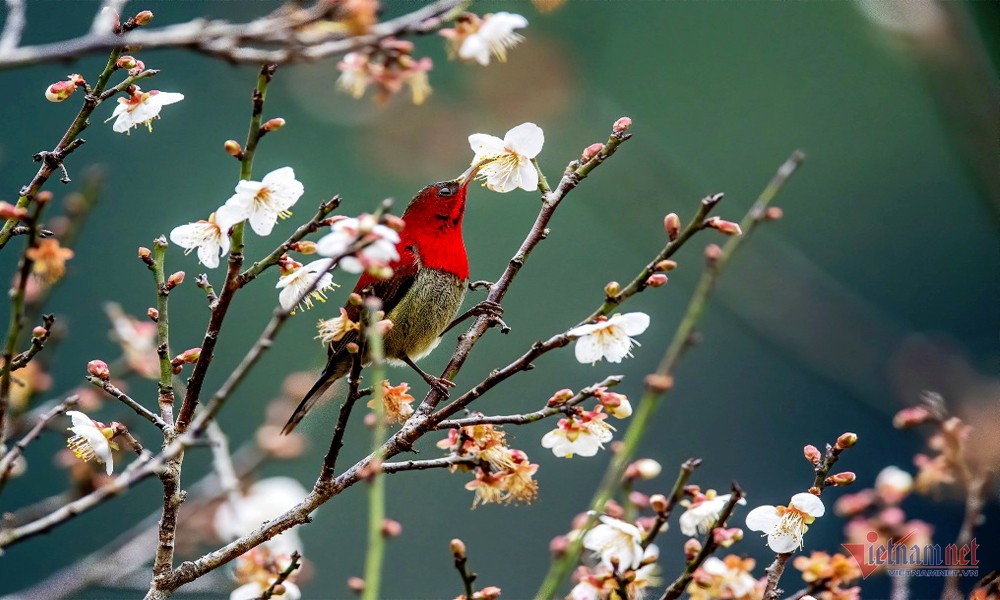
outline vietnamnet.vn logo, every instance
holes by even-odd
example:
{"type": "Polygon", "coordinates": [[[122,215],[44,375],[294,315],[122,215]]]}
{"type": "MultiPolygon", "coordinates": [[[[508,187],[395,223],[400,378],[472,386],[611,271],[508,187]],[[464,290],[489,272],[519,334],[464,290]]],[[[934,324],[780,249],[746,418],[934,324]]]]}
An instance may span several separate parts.
{"type": "Polygon", "coordinates": [[[912,531],[898,540],[881,540],[876,532],[872,531],[866,535],[867,543],[842,544],[860,567],[863,579],[884,566],[889,576],[978,576],[979,560],[976,553],[980,546],[974,537],[969,543],[963,545],[951,544],[943,546],[939,544],[916,545],[908,542],[916,532],[912,531]]]}

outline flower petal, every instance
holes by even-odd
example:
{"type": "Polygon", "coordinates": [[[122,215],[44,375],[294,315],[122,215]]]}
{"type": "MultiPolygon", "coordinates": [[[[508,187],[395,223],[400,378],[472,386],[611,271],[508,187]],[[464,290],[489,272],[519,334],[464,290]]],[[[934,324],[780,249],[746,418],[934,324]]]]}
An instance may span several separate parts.
{"type": "Polygon", "coordinates": [[[612,321],[616,321],[627,335],[632,336],[642,334],[648,327],[650,323],[650,316],[641,312],[635,312],[616,316],[612,318],[612,321]]]}
{"type": "Polygon", "coordinates": [[[270,234],[277,220],[277,214],[269,210],[259,208],[250,212],[249,222],[254,232],[261,236],[266,236],[270,234]]]}
{"type": "Polygon", "coordinates": [[[587,364],[593,364],[600,360],[603,356],[602,348],[598,340],[598,336],[594,335],[587,335],[577,340],[575,346],[575,357],[580,363],[587,364]]]}
{"type": "Polygon", "coordinates": [[[792,498],[790,504],[801,511],[814,517],[822,517],[825,513],[825,506],[820,498],[810,493],[797,493],[792,498]]]}
{"type": "Polygon", "coordinates": [[[469,136],[469,143],[471,148],[475,153],[474,163],[484,158],[499,156],[506,153],[503,140],[497,137],[487,134],[477,133],[469,136]]]}
{"type": "Polygon", "coordinates": [[[522,160],[517,168],[517,173],[519,181],[519,187],[526,191],[536,191],[538,188],[538,174],[533,164],[527,160],[522,160]]]}
{"type": "Polygon", "coordinates": [[[541,152],[544,142],[544,134],[541,128],[533,123],[527,122],[513,128],[506,133],[504,140],[505,147],[528,159],[534,158],[541,152]]]}
{"type": "Polygon", "coordinates": [[[768,545],[775,553],[788,553],[797,550],[800,546],[801,542],[801,538],[788,531],[773,532],[768,535],[768,545]]]}
{"type": "Polygon", "coordinates": [[[769,532],[775,528],[781,519],[775,506],[771,505],[764,505],[753,509],[746,516],[746,526],[753,531],[769,532]]]}

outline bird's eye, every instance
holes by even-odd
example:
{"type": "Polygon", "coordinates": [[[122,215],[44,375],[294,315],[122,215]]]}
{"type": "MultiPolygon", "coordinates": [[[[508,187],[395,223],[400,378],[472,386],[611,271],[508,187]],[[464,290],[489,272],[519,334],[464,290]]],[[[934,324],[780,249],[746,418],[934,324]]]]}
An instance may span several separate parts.
{"type": "Polygon", "coordinates": [[[446,183],[438,185],[438,195],[441,197],[449,197],[453,195],[454,191],[452,187],[446,183]]]}

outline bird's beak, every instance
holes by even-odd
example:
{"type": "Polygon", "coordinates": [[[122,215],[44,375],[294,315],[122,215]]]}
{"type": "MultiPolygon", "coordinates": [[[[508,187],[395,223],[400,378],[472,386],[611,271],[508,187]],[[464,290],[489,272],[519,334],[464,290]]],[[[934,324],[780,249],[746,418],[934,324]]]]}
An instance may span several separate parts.
{"type": "Polygon", "coordinates": [[[462,188],[466,188],[475,177],[479,171],[488,161],[484,160],[471,166],[457,178],[454,181],[459,182],[462,188]]]}

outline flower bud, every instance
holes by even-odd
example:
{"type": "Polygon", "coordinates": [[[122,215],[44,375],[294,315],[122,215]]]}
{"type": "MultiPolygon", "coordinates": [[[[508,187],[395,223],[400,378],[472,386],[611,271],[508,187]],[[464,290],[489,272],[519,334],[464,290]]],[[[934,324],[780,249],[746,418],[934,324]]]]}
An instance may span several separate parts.
{"type": "Polygon", "coordinates": [[[783,216],[783,210],[779,207],[773,206],[766,209],[764,215],[765,220],[771,221],[775,221],[780,220],[783,216]]]}
{"type": "Polygon", "coordinates": [[[232,156],[242,160],[243,155],[243,151],[241,145],[236,141],[231,139],[224,142],[224,148],[226,152],[232,156]]]}
{"type": "Polygon", "coordinates": [[[629,502],[633,505],[639,508],[645,508],[649,506],[649,497],[645,494],[636,490],[629,493],[628,498],[629,502]]]}
{"type": "Polygon", "coordinates": [[[689,562],[693,560],[702,550],[702,544],[697,538],[689,538],[685,543],[683,547],[686,561],[689,562]]]}
{"type": "Polygon", "coordinates": [[[186,350],[173,359],[172,363],[181,364],[195,364],[200,358],[202,349],[199,347],[186,350]]]}
{"type": "Polygon", "coordinates": [[[715,216],[709,219],[705,222],[705,226],[716,230],[726,235],[731,236],[741,235],[742,231],[738,223],[723,220],[719,217],[715,216]]]}
{"type": "Polygon", "coordinates": [[[838,437],[836,444],[836,448],[842,450],[851,448],[855,446],[858,440],[858,436],[855,433],[847,432],[838,437]]]}
{"type": "Polygon", "coordinates": [[[90,375],[98,378],[104,381],[110,381],[110,371],[107,363],[101,360],[92,360],[87,363],[87,370],[90,375]]]}
{"type": "Polygon", "coordinates": [[[152,20],[154,15],[153,15],[152,11],[144,10],[136,14],[133,20],[137,26],[144,26],[149,24],[152,20]]]}
{"type": "Polygon", "coordinates": [[[402,526],[399,522],[388,518],[384,518],[382,523],[381,530],[382,536],[386,538],[391,538],[398,537],[402,532],[402,526]]]}
{"type": "Polygon", "coordinates": [[[35,338],[40,338],[46,335],[48,331],[45,327],[41,326],[35,326],[32,331],[32,336],[35,338]]]}
{"type": "Polygon", "coordinates": [[[614,122],[612,129],[614,133],[621,133],[627,131],[631,126],[632,122],[631,118],[626,116],[618,119],[614,122]]]}
{"type": "Polygon", "coordinates": [[[116,62],[116,67],[129,70],[135,68],[139,62],[133,56],[129,55],[125,55],[118,58],[116,62]]]}
{"type": "Polygon", "coordinates": [[[712,533],[714,542],[720,546],[728,548],[737,542],[743,540],[743,533],[742,529],[733,527],[735,528],[715,528],[712,533]]]}
{"type": "Polygon", "coordinates": [[[554,393],[547,402],[547,406],[552,407],[563,405],[575,395],[571,389],[565,388],[554,393]]]}
{"type": "Polygon", "coordinates": [[[655,270],[662,272],[669,272],[677,268],[677,263],[673,260],[668,259],[657,262],[655,266],[655,270]]]}
{"type": "Polygon", "coordinates": [[[356,293],[351,293],[348,299],[349,303],[354,306],[363,306],[364,301],[361,295],[356,293]]]}
{"type": "Polygon", "coordinates": [[[138,247],[138,256],[143,262],[152,263],[152,254],[150,249],[145,247],[138,247]]]}
{"type": "Polygon", "coordinates": [[[501,596],[501,588],[494,586],[488,586],[478,591],[473,594],[473,600],[495,600],[501,596]]]}
{"type": "Polygon", "coordinates": [[[662,471],[662,466],[656,460],[648,458],[644,458],[635,461],[631,464],[634,466],[639,478],[645,480],[652,480],[659,476],[662,471]]]}
{"type": "Polygon", "coordinates": [[[350,590],[356,594],[360,595],[364,591],[365,587],[365,582],[361,577],[353,576],[348,578],[347,582],[347,586],[350,590]]]}
{"type": "Polygon", "coordinates": [[[854,483],[856,479],[856,474],[852,472],[841,472],[827,477],[825,481],[826,485],[837,486],[845,486],[854,483]]]}
{"type": "Polygon", "coordinates": [[[292,244],[290,249],[305,255],[315,254],[317,250],[317,243],[310,241],[300,241],[292,244]]]}
{"type": "Polygon", "coordinates": [[[818,464],[822,459],[822,455],[818,449],[813,445],[806,445],[803,449],[803,453],[806,460],[812,464],[818,464]]]}
{"type": "Polygon", "coordinates": [[[621,291],[620,284],[616,281],[610,281],[605,285],[604,290],[605,294],[608,298],[612,298],[618,295],[621,291]]]}
{"type": "Polygon", "coordinates": [[[624,508],[618,502],[613,499],[608,499],[604,505],[604,513],[610,517],[618,519],[624,516],[624,508]]]}
{"type": "Polygon", "coordinates": [[[54,83],[47,87],[45,94],[46,99],[52,102],[61,102],[69,98],[77,90],[77,85],[72,81],[67,80],[54,83]]]}
{"type": "Polygon", "coordinates": [[[398,232],[402,231],[405,226],[405,222],[399,217],[391,214],[386,214],[388,215],[383,216],[383,221],[386,226],[398,232]]]}
{"type": "Polygon", "coordinates": [[[177,271],[169,276],[166,282],[167,289],[171,289],[179,285],[184,282],[185,276],[185,271],[177,271]]]}
{"type": "Polygon", "coordinates": [[[569,539],[563,535],[555,536],[550,542],[549,549],[554,558],[560,558],[564,556],[570,545],[569,539]]]}
{"type": "Polygon", "coordinates": [[[662,494],[655,494],[649,497],[649,504],[651,509],[658,514],[664,514],[668,507],[668,499],[662,494]]]}
{"type": "Polygon", "coordinates": [[[367,428],[372,429],[377,425],[378,421],[376,414],[372,413],[366,413],[363,419],[363,423],[367,428]]]}
{"type": "Polygon", "coordinates": [[[466,547],[464,543],[461,539],[455,538],[450,541],[450,549],[452,554],[456,559],[460,559],[465,557],[466,553],[466,547]]]}
{"type": "Polygon", "coordinates": [[[150,307],[147,311],[147,315],[152,321],[157,322],[159,317],[159,312],[157,308],[150,307]]]}
{"type": "Polygon", "coordinates": [[[901,429],[906,429],[926,422],[931,419],[931,415],[927,409],[918,406],[901,409],[894,417],[893,422],[894,427],[901,429]]]}
{"type": "Polygon", "coordinates": [[[358,344],[354,342],[349,342],[345,347],[349,354],[354,354],[358,353],[360,349],[358,344]]]}
{"type": "Polygon", "coordinates": [[[597,155],[603,148],[603,144],[599,143],[595,143],[588,146],[582,151],[581,156],[581,163],[585,163],[589,161],[597,155]]]}
{"type": "Polygon", "coordinates": [[[8,220],[9,219],[15,219],[19,220],[24,218],[28,215],[28,211],[25,208],[16,206],[4,201],[0,201],[0,219],[8,220]]]}
{"type": "Polygon", "coordinates": [[[285,119],[281,118],[272,118],[267,121],[262,125],[261,129],[266,132],[275,131],[282,128],[286,123],[285,119]]]}
{"type": "Polygon", "coordinates": [[[664,226],[670,240],[675,241],[679,235],[681,224],[679,216],[675,213],[670,213],[664,217],[664,226]]]}
{"type": "Polygon", "coordinates": [[[646,387],[651,391],[659,393],[665,392],[673,387],[674,383],[673,377],[668,375],[652,374],[646,376],[645,381],[646,387]]]}
{"type": "Polygon", "coordinates": [[[661,273],[655,273],[648,277],[645,283],[647,287],[652,287],[656,288],[661,287],[668,282],[668,278],[665,274],[661,273]]]}
{"type": "Polygon", "coordinates": [[[722,251],[721,247],[716,244],[710,244],[705,247],[704,255],[707,263],[711,266],[715,264],[722,256],[722,251]]]}

